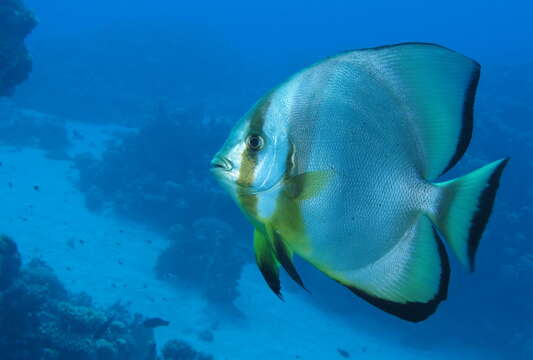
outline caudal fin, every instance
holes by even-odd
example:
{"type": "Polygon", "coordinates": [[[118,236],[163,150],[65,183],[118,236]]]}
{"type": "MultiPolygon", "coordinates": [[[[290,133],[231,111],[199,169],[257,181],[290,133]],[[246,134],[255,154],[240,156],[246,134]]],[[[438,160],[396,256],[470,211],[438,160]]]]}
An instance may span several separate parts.
{"type": "Polygon", "coordinates": [[[475,264],[475,255],[481,238],[491,213],[502,173],[509,159],[507,158],[489,164],[462,177],[449,181],[435,184],[442,189],[443,196],[436,214],[431,215],[434,222],[459,260],[473,272],[475,264]]]}

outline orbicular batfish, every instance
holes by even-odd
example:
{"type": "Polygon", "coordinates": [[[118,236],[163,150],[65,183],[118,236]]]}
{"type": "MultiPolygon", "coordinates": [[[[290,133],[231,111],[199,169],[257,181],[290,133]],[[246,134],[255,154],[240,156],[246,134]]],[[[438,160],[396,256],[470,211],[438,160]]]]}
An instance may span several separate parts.
{"type": "Polygon", "coordinates": [[[368,302],[389,313],[413,322],[425,320],[447,296],[450,268],[445,245],[466,266],[473,270],[476,251],[492,209],[501,174],[508,159],[495,161],[469,174],[450,181],[438,180],[461,159],[471,140],[475,95],[480,73],[480,64],[440,45],[420,43],[400,44],[345,52],[317,63],[299,72],[261,98],[235,126],[222,148],[212,160],[212,171],[254,226],[254,248],[258,266],[271,289],[280,296],[279,266],[283,267],[298,284],[304,285],[292,262],[293,254],[298,255],[368,302]]]}

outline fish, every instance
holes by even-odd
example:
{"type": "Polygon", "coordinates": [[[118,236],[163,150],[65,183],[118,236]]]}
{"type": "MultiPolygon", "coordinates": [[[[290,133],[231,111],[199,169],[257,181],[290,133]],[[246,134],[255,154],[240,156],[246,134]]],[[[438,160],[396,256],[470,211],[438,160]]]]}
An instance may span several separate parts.
{"type": "Polygon", "coordinates": [[[160,318],[154,317],[156,318],[150,318],[146,319],[143,323],[143,326],[147,328],[154,328],[158,327],[167,326],[171,323],[170,322],[160,318]]]}
{"type": "Polygon", "coordinates": [[[350,353],[347,351],[343,349],[339,348],[337,348],[337,351],[341,357],[345,358],[349,358],[350,357],[350,353]]]}
{"type": "Polygon", "coordinates": [[[475,255],[492,210],[502,174],[509,158],[502,158],[463,176],[445,181],[440,177],[453,168],[466,152],[472,136],[475,96],[482,66],[475,60],[440,45],[429,43],[402,43],[364,49],[346,51],[318,62],[298,72],[260,98],[236,124],[211,162],[211,171],[220,184],[231,196],[254,228],[253,246],[258,267],[271,290],[282,299],[279,271],[282,267],[294,281],[305,288],[293,261],[297,255],[374,307],[407,321],[420,322],[432,315],[447,297],[450,274],[449,251],[472,272],[475,268],[475,255]]]}

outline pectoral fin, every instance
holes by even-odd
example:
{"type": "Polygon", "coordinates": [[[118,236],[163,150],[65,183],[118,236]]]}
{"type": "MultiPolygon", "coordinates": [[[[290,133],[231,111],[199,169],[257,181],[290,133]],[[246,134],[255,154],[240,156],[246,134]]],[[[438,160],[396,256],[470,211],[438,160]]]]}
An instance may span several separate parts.
{"type": "MultiPolygon", "coordinates": [[[[471,140],[473,123],[473,112],[476,90],[480,75],[480,65],[475,61],[447,48],[435,44],[408,43],[352,52],[351,56],[366,59],[379,69],[381,81],[394,93],[402,95],[402,106],[397,110],[408,109],[409,122],[416,128],[418,144],[424,156],[420,169],[426,179],[432,181],[454,166],[462,157],[471,140]]],[[[361,71],[358,67],[353,71],[361,71]]]]}
{"type": "Polygon", "coordinates": [[[306,200],[315,197],[326,185],[331,175],[331,171],[314,171],[312,172],[308,172],[290,177],[286,180],[285,187],[287,194],[290,198],[298,200],[306,200]]]}

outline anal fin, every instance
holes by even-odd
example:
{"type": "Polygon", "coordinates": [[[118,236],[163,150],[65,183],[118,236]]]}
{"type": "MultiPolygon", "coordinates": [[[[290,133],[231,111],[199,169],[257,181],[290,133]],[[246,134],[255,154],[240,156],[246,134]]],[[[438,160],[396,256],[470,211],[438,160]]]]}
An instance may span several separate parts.
{"type": "Polygon", "coordinates": [[[421,214],[412,228],[408,229],[398,244],[385,255],[374,263],[360,269],[337,272],[324,271],[331,277],[348,288],[354,293],[373,305],[391,314],[412,322],[418,322],[424,320],[435,312],[440,302],[446,299],[450,273],[450,268],[446,251],[443,244],[428,218],[421,214]]]}
{"type": "Polygon", "coordinates": [[[289,198],[297,200],[307,200],[316,196],[322,191],[330,179],[332,174],[332,171],[312,171],[293,176],[285,180],[285,191],[289,198]]]}

